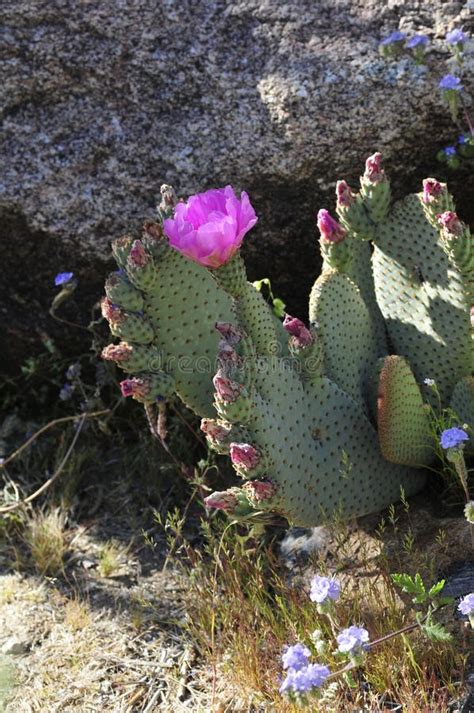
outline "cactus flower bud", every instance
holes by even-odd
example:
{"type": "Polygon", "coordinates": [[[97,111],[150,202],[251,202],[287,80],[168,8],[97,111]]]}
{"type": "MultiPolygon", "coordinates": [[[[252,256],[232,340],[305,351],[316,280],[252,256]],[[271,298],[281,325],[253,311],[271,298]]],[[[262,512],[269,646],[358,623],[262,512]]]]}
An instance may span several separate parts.
{"type": "Polygon", "coordinates": [[[464,231],[464,227],[462,223],[455,212],[451,211],[445,211],[445,212],[436,216],[438,223],[447,233],[458,237],[462,235],[464,231]]]}
{"type": "Polygon", "coordinates": [[[122,342],[116,345],[112,344],[105,347],[102,351],[101,355],[103,359],[113,361],[119,363],[127,361],[131,356],[133,352],[133,348],[125,342],[122,342]]]}
{"type": "Polygon", "coordinates": [[[104,318],[108,320],[109,323],[114,324],[120,324],[126,318],[120,307],[111,302],[111,300],[106,297],[104,297],[101,302],[101,312],[104,318]]]}
{"type": "Polygon", "coordinates": [[[317,215],[317,225],[323,239],[329,242],[336,243],[341,241],[346,237],[347,232],[329,213],[326,209],[320,209],[317,215]]]}
{"type": "Polygon", "coordinates": [[[142,242],[139,240],[135,240],[132,245],[129,255],[128,259],[132,267],[138,268],[142,268],[146,266],[150,261],[150,256],[146,252],[142,242]]]}
{"type": "Polygon", "coordinates": [[[230,428],[224,426],[213,419],[203,418],[200,425],[201,430],[207,437],[213,441],[220,442],[224,441],[227,437],[230,431],[230,428]]]}
{"type": "Polygon", "coordinates": [[[428,178],[423,180],[423,197],[422,199],[424,203],[430,203],[438,198],[445,189],[445,186],[435,179],[433,178],[428,178]]]}
{"type": "Polygon", "coordinates": [[[250,502],[253,504],[258,505],[273,498],[277,491],[277,487],[271,480],[252,480],[247,482],[243,485],[243,489],[250,502]]]}
{"type": "Polygon", "coordinates": [[[336,184],[336,191],[337,201],[338,207],[348,207],[355,202],[355,196],[354,194],[345,180],[339,180],[336,184]]]}
{"type": "Polygon", "coordinates": [[[243,389],[242,385],[234,381],[226,376],[220,368],[214,377],[213,382],[216,392],[217,397],[224,402],[231,403],[235,402],[240,395],[243,389]]]}
{"type": "Polygon", "coordinates": [[[133,377],[133,378],[123,380],[120,385],[122,396],[127,397],[134,397],[144,399],[149,394],[151,386],[149,380],[142,378],[133,377]]]}
{"type": "Polygon", "coordinates": [[[256,449],[256,448],[249,444],[243,443],[230,443],[230,457],[233,465],[246,471],[249,471],[257,467],[260,461],[260,455],[256,449]]]}
{"type": "Polygon", "coordinates": [[[204,503],[207,508],[211,508],[223,510],[227,512],[233,512],[236,508],[238,504],[238,497],[230,490],[227,491],[215,492],[205,498],[204,503]]]}
{"type": "Polygon", "coordinates": [[[379,183],[385,180],[385,173],[382,167],[382,155],[380,152],[376,152],[366,160],[364,178],[367,182],[374,183],[379,183]]]}
{"type": "Polygon", "coordinates": [[[302,321],[297,318],[292,317],[287,313],[283,322],[284,329],[294,338],[295,344],[298,347],[302,347],[307,346],[313,342],[313,336],[308,328],[304,324],[302,321]]]}
{"type": "Polygon", "coordinates": [[[237,366],[239,362],[239,357],[236,351],[230,344],[223,340],[221,340],[219,344],[219,349],[217,357],[220,366],[224,369],[237,366]]]}
{"type": "Polygon", "coordinates": [[[216,322],[215,327],[228,344],[232,345],[236,345],[242,340],[243,334],[239,328],[232,324],[227,322],[216,322]]]}

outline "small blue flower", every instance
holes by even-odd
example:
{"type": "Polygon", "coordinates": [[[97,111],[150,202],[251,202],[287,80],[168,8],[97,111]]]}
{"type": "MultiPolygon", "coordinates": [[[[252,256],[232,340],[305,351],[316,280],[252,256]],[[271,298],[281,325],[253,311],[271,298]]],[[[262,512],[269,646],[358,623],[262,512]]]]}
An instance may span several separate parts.
{"type": "Polygon", "coordinates": [[[418,34],[410,38],[407,43],[407,47],[411,49],[414,48],[421,46],[425,46],[429,43],[429,39],[426,35],[418,34]]]}
{"type": "Polygon", "coordinates": [[[74,275],[72,272],[66,272],[62,273],[58,273],[55,278],[54,282],[55,286],[60,286],[67,283],[71,281],[74,275]]]}
{"type": "Polygon", "coordinates": [[[292,669],[296,671],[307,666],[311,653],[309,649],[300,643],[296,643],[295,645],[286,647],[282,656],[283,669],[292,669]]]}
{"type": "Polygon", "coordinates": [[[369,633],[364,627],[350,626],[342,631],[337,637],[338,649],[341,653],[347,653],[351,655],[354,655],[361,652],[366,648],[369,641],[369,633]]]}
{"type": "Polygon", "coordinates": [[[461,79],[451,74],[447,74],[439,81],[439,88],[446,90],[462,91],[463,87],[461,84],[461,79]]]}
{"type": "Polygon", "coordinates": [[[319,604],[323,604],[331,600],[335,601],[339,598],[341,589],[339,583],[336,579],[317,575],[311,581],[310,600],[319,604]]]}
{"type": "Polygon", "coordinates": [[[73,391],[74,390],[72,385],[68,383],[65,383],[61,390],[60,389],[59,396],[60,400],[65,401],[69,400],[71,398],[73,391]]]}
{"type": "Polygon", "coordinates": [[[469,616],[474,613],[474,592],[467,595],[461,599],[457,609],[464,615],[469,616]]]}
{"type": "Polygon", "coordinates": [[[466,142],[466,136],[463,134],[458,137],[458,143],[461,144],[465,144],[466,142]]]}
{"type": "Polygon", "coordinates": [[[430,378],[425,378],[424,380],[424,384],[430,387],[431,387],[435,385],[435,380],[430,378]]]}
{"type": "Polygon", "coordinates": [[[467,38],[464,32],[458,28],[447,33],[445,39],[448,44],[453,45],[461,44],[465,42],[467,38]]]}
{"type": "Polygon", "coordinates": [[[394,31],[387,37],[383,39],[380,43],[380,45],[385,46],[389,45],[396,42],[400,42],[405,40],[405,35],[403,32],[399,31],[394,31]]]}
{"type": "Polygon", "coordinates": [[[462,429],[456,427],[452,427],[454,428],[447,429],[442,432],[440,440],[440,444],[444,450],[445,449],[455,448],[463,444],[463,442],[469,440],[468,434],[462,429]]]}
{"type": "Polygon", "coordinates": [[[317,664],[310,664],[304,668],[299,670],[290,669],[285,679],[279,688],[281,694],[298,694],[310,692],[313,688],[319,688],[326,680],[330,673],[329,668],[323,665],[317,664]]]}
{"type": "Polygon", "coordinates": [[[452,157],[456,155],[456,148],[453,146],[448,146],[450,147],[445,147],[443,150],[444,154],[448,157],[452,157]]]}

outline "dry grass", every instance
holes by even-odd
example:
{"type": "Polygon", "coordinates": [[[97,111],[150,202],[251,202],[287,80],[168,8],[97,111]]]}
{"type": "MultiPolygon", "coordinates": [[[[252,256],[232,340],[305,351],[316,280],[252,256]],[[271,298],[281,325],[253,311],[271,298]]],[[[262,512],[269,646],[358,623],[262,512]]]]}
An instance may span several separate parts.
{"type": "MultiPolygon", "coordinates": [[[[420,572],[429,584],[433,584],[440,568],[465,554],[469,533],[462,520],[446,521],[446,533],[442,536],[432,527],[427,529],[422,513],[392,512],[387,523],[369,533],[336,523],[326,547],[300,575],[288,572],[275,557],[274,549],[238,531],[236,527],[207,532],[207,552],[190,571],[191,580],[189,629],[200,651],[206,656],[214,672],[213,697],[215,705],[229,699],[227,691],[239,691],[243,707],[228,709],[246,711],[261,705],[263,710],[291,711],[296,709],[282,700],[278,692],[281,670],[280,656],[284,644],[302,641],[315,653],[315,660],[326,663],[333,672],[344,664],[329,653],[323,661],[316,653],[310,635],[317,627],[331,637],[327,619],[317,613],[308,596],[308,579],[316,572],[336,573],[344,592],[336,609],[339,628],[355,623],[367,627],[372,640],[413,622],[416,614],[414,606],[394,586],[390,577],[391,572],[420,572]]],[[[442,615],[443,622],[453,635],[453,643],[443,644],[429,642],[419,631],[392,639],[372,651],[363,670],[356,675],[357,685],[352,688],[340,680],[328,689],[322,701],[310,709],[326,713],[384,710],[384,701],[402,702],[404,713],[445,713],[449,700],[460,698],[468,651],[462,624],[453,619],[454,608],[452,604],[442,615]]]]}
{"type": "Polygon", "coordinates": [[[24,534],[24,541],[28,548],[29,554],[38,573],[42,575],[55,576],[59,575],[63,569],[63,563],[67,550],[67,543],[65,529],[66,515],[58,508],[57,508],[47,513],[35,512],[28,518],[24,534]]]}

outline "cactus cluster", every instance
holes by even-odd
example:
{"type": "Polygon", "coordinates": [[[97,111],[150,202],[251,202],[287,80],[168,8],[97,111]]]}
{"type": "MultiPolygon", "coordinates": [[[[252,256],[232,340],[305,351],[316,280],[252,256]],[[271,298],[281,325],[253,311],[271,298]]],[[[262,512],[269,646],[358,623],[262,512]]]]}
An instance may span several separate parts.
{"type": "Polygon", "coordinates": [[[177,203],[172,188],[163,186],[157,222],[146,222],[141,238],[122,237],[112,245],[119,269],[108,278],[102,311],[119,343],[107,346],[102,354],[130,374],[121,384],[122,392],[151,407],[176,395],[202,419],[201,427],[211,448],[229,455],[241,484],[206,498],[207,506],[223,509],[236,518],[267,522],[276,512],[295,524],[309,526],[320,524],[337,513],[342,517],[358,516],[382,509],[399,498],[402,489],[407,496],[421,489],[425,480],[424,467],[433,461],[435,450],[427,405],[434,394],[459,414],[460,422],[472,424],[474,407],[471,310],[474,300],[474,258],[469,230],[458,218],[446,186],[433,179],[424,180],[423,191],[392,205],[389,182],[382,167],[380,153],[368,158],[357,195],[341,180],[336,188],[338,222],[322,209],[318,215],[323,269],[310,294],[309,327],[287,314],[282,323],[247,278],[239,249],[243,236],[257,220],[245,193],[238,200],[230,187],[193,196],[187,203],[177,203]],[[437,392],[422,387],[425,377],[436,381],[437,392]]]}

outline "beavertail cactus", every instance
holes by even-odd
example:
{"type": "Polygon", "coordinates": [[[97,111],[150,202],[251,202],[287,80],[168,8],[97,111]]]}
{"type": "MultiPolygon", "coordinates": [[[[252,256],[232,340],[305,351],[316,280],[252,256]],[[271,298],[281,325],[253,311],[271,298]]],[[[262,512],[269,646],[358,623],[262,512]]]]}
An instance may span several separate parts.
{"type": "Polygon", "coordinates": [[[352,190],[344,180],[337,183],[337,221],[324,209],[317,214],[323,269],[311,292],[309,325],[287,314],[281,323],[254,287],[248,283],[239,248],[245,235],[258,220],[245,192],[238,198],[231,187],[192,196],[186,203],[177,203],[173,190],[164,185],[156,223],[146,223],[141,239],[121,238],[112,247],[120,269],[108,279],[102,309],[114,335],[122,341],[104,348],[104,358],[116,361],[130,376],[121,383],[122,393],[150,405],[177,395],[202,418],[201,427],[211,448],[229,455],[241,485],[206,497],[206,506],[223,510],[236,519],[269,522],[276,513],[299,525],[317,525],[336,513],[346,517],[362,515],[383,508],[398,499],[401,488],[408,496],[421,488],[426,477],[420,467],[431,463],[434,450],[427,409],[419,384],[427,377],[435,380],[444,405],[451,405],[466,424],[473,415],[472,341],[473,267],[472,237],[457,215],[445,185],[427,178],[422,191],[391,207],[390,187],[379,152],[368,158],[359,193],[352,190]]]}

